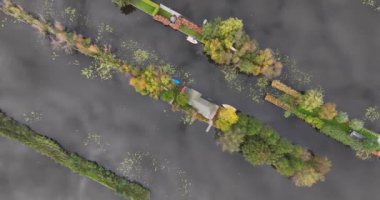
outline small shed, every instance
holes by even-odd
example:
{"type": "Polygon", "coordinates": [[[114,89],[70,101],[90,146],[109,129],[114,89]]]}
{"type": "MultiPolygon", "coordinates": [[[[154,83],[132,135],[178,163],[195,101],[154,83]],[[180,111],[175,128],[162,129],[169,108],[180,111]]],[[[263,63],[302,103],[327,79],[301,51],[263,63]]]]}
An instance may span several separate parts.
{"type": "Polygon", "coordinates": [[[350,137],[351,137],[358,140],[362,140],[364,138],[363,135],[355,131],[352,131],[350,135],[350,137]]]}
{"type": "Polygon", "coordinates": [[[168,12],[172,15],[177,16],[175,17],[183,16],[181,14],[166,6],[162,4],[160,4],[159,7],[168,12]]]}

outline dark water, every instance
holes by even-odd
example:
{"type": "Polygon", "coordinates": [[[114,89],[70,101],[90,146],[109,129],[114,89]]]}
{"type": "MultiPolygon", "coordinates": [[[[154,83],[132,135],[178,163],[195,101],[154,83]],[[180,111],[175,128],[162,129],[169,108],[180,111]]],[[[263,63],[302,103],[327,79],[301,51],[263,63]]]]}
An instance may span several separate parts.
{"type": "MultiPolygon", "coordinates": [[[[205,125],[197,123],[189,127],[183,125],[180,115],[172,113],[166,105],[135,93],[123,77],[115,77],[112,81],[88,80],[80,74],[82,68],[90,65],[90,60],[82,55],[65,55],[57,50],[59,56],[52,60],[53,53],[48,43],[27,25],[15,23],[8,17],[4,28],[0,28],[0,108],[20,121],[25,121],[23,114],[31,115],[33,111],[42,114],[41,120],[29,123],[34,129],[59,141],[63,146],[88,158],[93,159],[116,171],[128,153],[142,155],[141,171],[131,175],[152,189],[152,200],[171,200],[192,199],[197,200],[302,199],[315,200],[326,199],[343,200],[376,199],[380,180],[379,160],[359,161],[351,150],[320,134],[296,119],[283,119],[281,110],[267,104],[253,104],[245,92],[240,93],[229,87],[221,72],[201,54],[201,49],[186,42],[184,36],[154,22],[146,15],[137,10],[125,16],[112,5],[110,0],[99,0],[63,1],[55,0],[53,16],[62,20],[62,11],[68,6],[75,7],[81,16],[72,22],[66,19],[62,22],[73,30],[95,38],[97,28],[102,22],[115,28],[112,33],[107,33],[101,41],[105,43],[111,43],[118,56],[127,57],[120,47],[123,41],[133,40],[145,47],[156,51],[159,56],[191,73],[195,82],[191,85],[219,103],[228,103],[272,125],[285,137],[330,158],[334,164],[332,170],[327,176],[326,181],[311,188],[297,188],[268,166],[252,167],[239,156],[221,152],[214,142],[213,134],[204,132],[205,125]],[[87,139],[89,133],[98,137],[87,139]],[[77,59],[79,66],[75,65],[77,59]]],[[[244,20],[249,33],[260,41],[263,47],[277,48],[296,59],[301,70],[313,75],[313,85],[324,87],[328,101],[336,102],[340,109],[348,111],[352,117],[363,117],[365,108],[372,105],[379,105],[380,93],[379,67],[380,59],[380,14],[362,5],[360,0],[302,0],[254,0],[199,0],[183,1],[161,1],[199,23],[205,18],[236,16],[244,20]]],[[[38,200],[42,199],[63,200],[102,200],[121,199],[107,189],[75,174],[15,142],[0,138],[0,200],[38,200]]],[[[19,1],[26,9],[41,13],[50,14],[46,8],[51,0],[19,1]]],[[[380,126],[373,123],[367,126],[380,130],[380,126]]],[[[0,13],[0,21],[4,19],[4,15],[0,13]]]]}

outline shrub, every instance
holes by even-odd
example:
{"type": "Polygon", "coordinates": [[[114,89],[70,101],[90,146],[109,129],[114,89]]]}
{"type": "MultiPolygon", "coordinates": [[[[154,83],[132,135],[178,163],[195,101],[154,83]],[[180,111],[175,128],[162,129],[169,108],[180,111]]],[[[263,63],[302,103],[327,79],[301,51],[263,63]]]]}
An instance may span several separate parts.
{"type": "Polygon", "coordinates": [[[238,116],[235,109],[227,107],[223,107],[218,110],[218,112],[215,122],[216,127],[220,129],[223,132],[230,130],[231,126],[237,122],[238,120],[238,116]]]}
{"type": "Polygon", "coordinates": [[[161,94],[160,99],[166,102],[170,102],[173,101],[176,95],[176,92],[173,90],[167,90],[165,91],[161,94]]]}
{"type": "Polygon", "coordinates": [[[317,108],[319,108],[323,103],[323,95],[321,91],[320,90],[312,89],[313,90],[308,90],[305,95],[303,95],[300,99],[299,105],[300,107],[301,108],[310,112],[311,112],[317,108]]]}
{"type": "Polygon", "coordinates": [[[336,104],[332,103],[324,103],[326,104],[322,105],[320,110],[319,113],[318,112],[320,118],[328,120],[331,120],[335,118],[337,114],[336,108],[336,104]]]}
{"type": "Polygon", "coordinates": [[[252,63],[246,60],[245,60],[241,62],[240,61],[239,68],[240,70],[245,73],[249,74],[253,72],[254,66],[252,63]]]}
{"type": "Polygon", "coordinates": [[[339,111],[335,119],[338,123],[347,123],[349,121],[349,117],[347,113],[345,112],[339,111]]]}
{"type": "Polygon", "coordinates": [[[112,2],[118,6],[120,8],[122,8],[128,5],[128,0],[112,0],[112,2]]]}
{"type": "Polygon", "coordinates": [[[189,98],[185,95],[187,94],[181,93],[179,93],[175,98],[174,103],[175,105],[180,107],[184,107],[188,106],[188,104],[189,98]]]}
{"type": "Polygon", "coordinates": [[[349,127],[354,130],[359,130],[363,128],[364,124],[365,123],[361,120],[357,119],[354,119],[349,122],[349,127]]]}
{"type": "Polygon", "coordinates": [[[323,127],[324,123],[321,119],[317,118],[318,117],[307,116],[305,119],[306,122],[310,124],[313,128],[321,129],[323,127]]]}

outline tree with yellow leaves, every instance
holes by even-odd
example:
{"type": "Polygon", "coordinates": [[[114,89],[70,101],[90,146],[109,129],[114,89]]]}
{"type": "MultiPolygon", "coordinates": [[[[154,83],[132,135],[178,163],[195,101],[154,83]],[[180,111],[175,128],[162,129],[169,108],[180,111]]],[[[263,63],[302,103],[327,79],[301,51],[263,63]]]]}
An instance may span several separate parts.
{"type": "Polygon", "coordinates": [[[130,85],[134,87],[136,91],[143,95],[148,95],[154,98],[154,99],[158,99],[160,94],[164,91],[172,89],[174,85],[171,81],[171,79],[167,74],[161,73],[159,68],[153,66],[149,66],[139,71],[138,75],[130,79],[130,85]]]}
{"type": "Polygon", "coordinates": [[[230,130],[231,126],[237,122],[238,120],[238,116],[235,109],[230,107],[223,107],[219,109],[216,119],[215,123],[216,127],[220,129],[224,132],[230,130]]]}

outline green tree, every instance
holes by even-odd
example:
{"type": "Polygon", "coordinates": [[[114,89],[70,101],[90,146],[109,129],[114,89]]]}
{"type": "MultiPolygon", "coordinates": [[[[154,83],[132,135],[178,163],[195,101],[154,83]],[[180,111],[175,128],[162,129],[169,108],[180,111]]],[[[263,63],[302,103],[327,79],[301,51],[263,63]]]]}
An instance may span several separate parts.
{"type": "Polygon", "coordinates": [[[184,107],[188,106],[188,104],[189,98],[185,95],[187,94],[181,93],[180,93],[175,97],[174,104],[180,107],[184,107]]]}
{"type": "Polygon", "coordinates": [[[259,137],[268,144],[271,145],[276,145],[280,138],[279,134],[272,128],[268,127],[264,127],[258,134],[259,137]]]}
{"type": "Polygon", "coordinates": [[[349,127],[354,130],[359,130],[363,128],[364,124],[365,123],[361,120],[357,119],[354,119],[349,122],[349,127]]]}
{"type": "Polygon", "coordinates": [[[257,139],[252,138],[245,142],[242,146],[242,150],[244,158],[253,165],[255,166],[256,165],[271,164],[271,155],[272,157],[270,145],[268,145],[264,142],[257,139]]]}
{"type": "Polygon", "coordinates": [[[160,99],[166,102],[170,102],[174,100],[176,93],[174,90],[168,90],[166,91],[165,91],[161,94],[160,99]]]}
{"type": "Polygon", "coordinates": [[[323,95],[322,91],[315,89],[311,89],[313,90],[309,90],[300,98],[299,105],[301,108],[311,112],[317,108],[319,108],[323,103],[323,95]]]}
{"type": "Polygon", "coordinates": [[[289,159],[288,159],[284,157],[274,163],[274,165],[276,169],[280,174],[284,176],[289,177],[293,176],[296,172],[301,170],[303,168],[303,164],[302,160],[298,159],[293,159],[295,158],[289,159]]]}
{"type": "Polygon", "coordinates": [[[247,123],[247,135],[248,135],[252,136],[257,134],[263,129],[264,125],[263,123],[254,118],[249,118],[248,122],[247,123]]]}

